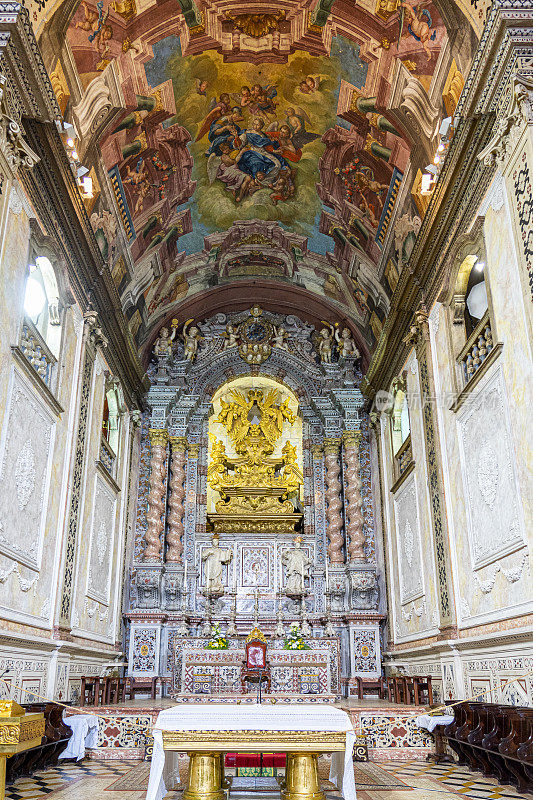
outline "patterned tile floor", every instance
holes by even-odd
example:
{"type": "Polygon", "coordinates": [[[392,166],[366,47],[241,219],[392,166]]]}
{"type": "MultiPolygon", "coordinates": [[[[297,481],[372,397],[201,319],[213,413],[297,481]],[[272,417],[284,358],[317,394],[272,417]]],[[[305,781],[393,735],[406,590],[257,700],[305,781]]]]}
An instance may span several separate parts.
{"type": "MultiPolygon", "coordinates": [[[[423,762],[394,762],[388,761],[379,765],[405,784],[405,789],[369,790],[357,790],[357,800],[452,800],[458,796],[475,799],[494,800],[505,798],[512,800],[526,800],[525,796],[519,794],[511,787],[503,787],[477,773],[472,773],[464,768],[451,765],[436,765],[423,762]]],[[[114,791],[110,786],[139,762],[127,761],[101,762],[85,761],[80,763],[64,763],[53,769],[37,773],[30,778],[20,779],[6,789],[6,800],[39,800],[43,797],[53,795],[53,800],[131,800],[144,800],[145,791],[114,791]]],[[[248,793],[239,791],[231,794],[230,800],[245,800],[252,795],[255,800],[276,800],[280,795],[275,792],[248,793]]],[[[340,800],[340,794],[327,790],[326,800],[340,800]]],[[[165,800],[179,800],[181,792],[170,792],[165,800]]]]}
{"type": "MultiPolygon", "coordinates": [[[[430,787],[426,784],[428,780],[436,783],[435,797],[439,798],[438,784],[442,784],[443,788],[467,798],[483,798],[487,800],[497,800],[501,798],[510,798],[514,800],[525,800],[525,796],[520,794],[511,786],[502,786],[492,779],[483,777],[481,773],[471,771],[466,768],[447,764],[437,765],[432,763],[416,761],[400,763],[390,761],[379,765],[414,788],[424,788],[429,793],[430,787]]],[[[406,794],[406,800],[410,796],[406,794]]]]}

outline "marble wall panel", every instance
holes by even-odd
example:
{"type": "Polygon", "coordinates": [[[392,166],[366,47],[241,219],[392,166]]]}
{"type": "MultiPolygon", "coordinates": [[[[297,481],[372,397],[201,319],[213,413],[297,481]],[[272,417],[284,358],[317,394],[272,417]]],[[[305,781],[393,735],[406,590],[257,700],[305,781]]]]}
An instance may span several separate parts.
{"type": "Polygon", "coordinates": [[[11,377],[11,392],[3,428],[0,462],[0,553],[36,570],[40,569],[54,438],[56,417],[39,398],[32,387],[13,366],[11,377]]]}
{"type": "Polygon", "coordinates": [[[400,576],[400,595],[401,603],[404,604],[424,596],[424,584],[422,570],[421,543],[419,521],[419,507],[415,475],[413,473],[399,489],[394,498],[396,526],[397,548],[400,558],[399,572],[400,576]]]}
{"type": "Polygon", "coordinates": [[[109,605],[110,581],[110,574],[114,549],[115,535],[116,497],[111,488],[105,483],[103,478],[97,475],[95,481],[89,564],[87,579],[87,596],[105,605],[109,605]]]}

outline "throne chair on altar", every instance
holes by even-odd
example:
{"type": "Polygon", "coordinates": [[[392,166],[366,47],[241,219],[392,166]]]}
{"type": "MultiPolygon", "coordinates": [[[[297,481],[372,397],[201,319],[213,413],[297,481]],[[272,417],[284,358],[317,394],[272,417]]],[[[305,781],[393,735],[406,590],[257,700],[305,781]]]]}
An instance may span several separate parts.
{"type": "Polygon", "coordinates": [[[246,692],[246,682],[256,683],[265,681],[267,687],[267,691],[271,692],[271,674],[270,667],[267,657],[267,642],[263,633],[256,626],[247,637],[245,643],[245,658],[242,664],[241,673],[241,685],[243,693],[246,692]]]}

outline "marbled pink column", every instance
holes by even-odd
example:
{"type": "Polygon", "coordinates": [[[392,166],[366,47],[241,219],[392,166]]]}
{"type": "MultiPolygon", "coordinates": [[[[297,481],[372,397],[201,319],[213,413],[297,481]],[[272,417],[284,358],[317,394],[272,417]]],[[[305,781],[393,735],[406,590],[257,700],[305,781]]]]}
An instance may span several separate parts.
{"type": "Polygon", "coordinates": [[[168,433],[166,429],[150,429],[151,455],[150,490],[148,496],[147,527],[145,538],[146,545],[143,556],[143,560],[156,560],[160,557],[162,545],[161,540],[164,524],[162,517],[165,508],[164,497],[164,486],[166,451],[166,444],[168,440],[168,433]]]}
{"type": "Polygon", "coordinates": [[[344,448],[344,455],[346,467],[345,475],[346,479],[346,514],[348,522],[346,527],[348,562],[365,561],[364,548],[364,519],[362,511],[362,482],[360,476],[359,447],[361,436],[361,432],[345,432],[343,436],[344,448]]]}
{"type": "Polygon", "coordinates": [[[169,505],[169,514],[167,520],[168,526],[166,540],[167,545],[166,562],[180,563],[182,559],[183,546],[182,539],[184,531],[184,523],[183,525],[185,488],[184,489],[187,442],[184,437],[170,437],[171,449],[171,471],[169,505]]]}
{"type": "Polygon", "coordinates": [[[342,507],[340,496],[341,489],[339,456],[340,444],[340,438],[327,438],[324,443],[326,474],[326,494],[327,508],[326,515],[327,519],[328,553],[330,562],[336,564],[344,562],[342,550],[343,544],[341,511],[342,507]]]}

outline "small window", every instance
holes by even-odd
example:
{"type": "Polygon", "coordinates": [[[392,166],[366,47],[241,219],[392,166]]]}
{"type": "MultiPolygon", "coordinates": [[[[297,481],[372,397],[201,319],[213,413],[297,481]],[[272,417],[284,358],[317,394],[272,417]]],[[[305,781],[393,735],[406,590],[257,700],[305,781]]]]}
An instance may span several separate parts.
{"type": "Polygon", "coordinates": [[[404,383],[404,388],[396,388],[394,395],[394,404],[392,412],[392,430],[393,452],[395,455],[399,450],[410,434],[410,427],[408,403],[404,383]]]}
{"type": "Polygon", "coordinates": [[[59,306],[59,292],[53,267],[49,259],[44,256],[35,257],[35,263],[29,265],[29,273],[26,283],[24,302],[24,309],[26,316],[35,327],[50,350],[57,360],[59,355],[61,331],[61,320],[59,306]]]}

